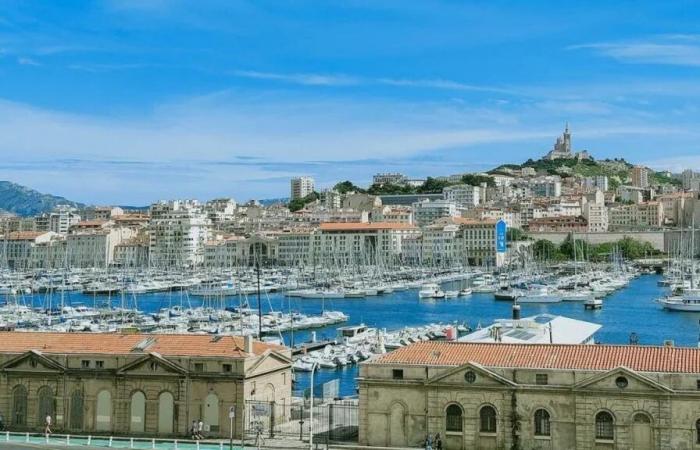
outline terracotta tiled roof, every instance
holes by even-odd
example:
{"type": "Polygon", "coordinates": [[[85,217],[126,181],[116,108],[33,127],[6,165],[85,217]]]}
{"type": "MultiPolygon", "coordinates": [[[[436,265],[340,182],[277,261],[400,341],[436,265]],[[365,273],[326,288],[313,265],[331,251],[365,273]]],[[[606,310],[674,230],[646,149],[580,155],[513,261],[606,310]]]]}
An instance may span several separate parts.
{"type": "Polygon", "coordinates": [[[48,233],[44,231],[19,231],[15,232],[10,232],[5,239],[10,240],[33,240],[40,236],[48,233]]]}
{"type": "Polygon", "coordinates": [[[549,369],[610,370],[619,366],[625,366],[633,370],[644,372],[685,373],[700,373],[700,349],[678,347],[595,345],[510,344],[484,343],[426,342],[404,347],[373,360],[372,363],[383,364],[446,366],[459,366],[472,361],[487,367],[549,369]]]}
{"type": "Polygon", "coordinates": [[[416,227],[412,225],[402,223],[386,222],[374,222],[370,223],[350,222],[327,222],[319,224],[322,231],[357,231],[380,230],[402,230],[415,229],[416,227]]]}
{"type": "MultiPolygon", "coordinates": [[[[135,346],[149,338],[156,340],[145,349],[145,353],[155,352],[165,356],[209,356],[218,357],[241,358],[248,356],[244,351],[244,338],[237,336],[223,336],[215,341],[211,335],[176,334],[131,334],[109,333],[65,333],[31,332],[0,332],[0,352],[9,353],[23,353],[31,350],[35,350],[43,353],[58,354],[78,353],[83,354],[133,354],[135,346]]],[[[254,354],[260,354],[268,350],[281,350],[283,347],[254,340],[253,350],[254,354]]]]}

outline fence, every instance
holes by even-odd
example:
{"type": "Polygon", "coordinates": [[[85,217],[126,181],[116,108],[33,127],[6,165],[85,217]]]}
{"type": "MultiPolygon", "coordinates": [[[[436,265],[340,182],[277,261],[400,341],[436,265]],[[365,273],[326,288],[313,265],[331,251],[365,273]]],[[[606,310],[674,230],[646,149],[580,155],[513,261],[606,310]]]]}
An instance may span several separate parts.
{"type": "MultiPolygon", "coordinates": [[[[248,437],[255,437],[272,438],[276,437],[295,438],[302,440],[307,440],[312,428],[310,420],[312,404],[310,399],[301,399],[291,404],[250,400],[246,402],[245,425],[245,432],[248,437]]],[[[316,399],[313,403],[313,423],[314,441],[319,442],[356,442],[358,438],[358,405],[356,400],[333,400],[326,402],[316,399]]]]}

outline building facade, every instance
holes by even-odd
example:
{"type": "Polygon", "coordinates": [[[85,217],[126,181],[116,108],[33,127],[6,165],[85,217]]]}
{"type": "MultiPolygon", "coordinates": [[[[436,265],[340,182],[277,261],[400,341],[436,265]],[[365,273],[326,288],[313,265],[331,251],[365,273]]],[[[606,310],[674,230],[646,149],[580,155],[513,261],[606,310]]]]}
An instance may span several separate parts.
{"type": "Polygon", "coordinates": [[[372,359],[360,365],[359,390],[360,403],[359,434],[360,445],[400,447],[422,447],[426,436],[440,434],[445,449],[635,449],[696,449],[700,444],[700,349],[690,348],[592,345],[504,344],[428,342],[415,344],[372,359]]]}
{"type": "Polygon", "coordinates": [[[236,410],[234,436],[240,436],[244,419],[245,400],[257,400],[284,405],[291,402],[291,353],[287,348],[232,336],[108,334],[2,332],[0,338],[0,410],[5,418],[5,426],[14,431],[38,431],[43,429],[45,416],[53,417],[53,430],[79,434],[144,435],[166,437],[187,436],[193,420],[203,420],[207,437],[229,438],[230,433],[229,408],[236,410]]]}

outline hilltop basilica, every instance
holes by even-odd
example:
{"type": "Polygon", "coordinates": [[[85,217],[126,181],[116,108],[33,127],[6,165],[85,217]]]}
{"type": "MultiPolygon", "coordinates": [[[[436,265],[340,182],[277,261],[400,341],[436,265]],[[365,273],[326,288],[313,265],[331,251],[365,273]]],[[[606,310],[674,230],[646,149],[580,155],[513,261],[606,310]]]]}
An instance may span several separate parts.
{"type": "Polygon", "coordinates": [[[574,153],[572,152],[571,139],[571,135],[567,121],[563,134],[557,138],[553,148],[542,158],[545,160],[568,159],[576,158],[577,159],[591,159],[591,157],[586,150],[574,153]]]}

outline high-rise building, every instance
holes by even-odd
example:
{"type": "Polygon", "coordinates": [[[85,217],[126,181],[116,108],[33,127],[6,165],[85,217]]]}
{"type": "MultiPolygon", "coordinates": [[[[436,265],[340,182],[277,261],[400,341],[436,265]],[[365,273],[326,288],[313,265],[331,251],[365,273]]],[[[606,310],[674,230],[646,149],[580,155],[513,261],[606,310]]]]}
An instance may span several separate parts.
{"type": "Polygon", "coordinates": [[[314,191],[314,178],[307,176],[301,176],[299,177],[295,177],[291,179],[291,189],[290,196],[291,200],[303,198],[310,194],[314,191]]]}
{"type": "Polygon", "coordinates": [[[201,205],[195,201],[175,201],[156,203],[150,207],[151,218],[149,226],[150,236],[149,254],[151,265],[158,267],[183,267],[196,265],[202,263],[204,259],[204,244],[209,238],[211,222],[202,209],[201,205]]]}
{"type": "Polygon", "coordinates": [[[636,166],[631,169],[631,175],[630,173],[632,185],[636,187],[645,188],[649,186],[649,179],[648,181],[649,170],[642,166],[636,166]]]}

